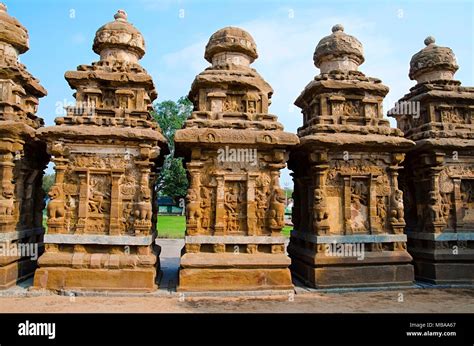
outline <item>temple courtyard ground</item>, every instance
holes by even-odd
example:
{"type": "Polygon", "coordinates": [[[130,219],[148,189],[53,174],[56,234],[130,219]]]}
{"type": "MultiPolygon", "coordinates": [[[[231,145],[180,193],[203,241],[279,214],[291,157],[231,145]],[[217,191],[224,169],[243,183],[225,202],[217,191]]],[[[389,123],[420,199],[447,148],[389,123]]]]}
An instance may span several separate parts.
{"type": "Polygon", "coordinates": [[[384,313],[397,312],[420,313],[474,313],[474,287],[467,286],[435,288],[429,285],[417,284],[410,288],[400,288],[392,287],[388,289],[332,290],[318,291],[304,287],[301,283],[296,282],[295,293],[284,293],[272,296],[263,295],[256,298],[249,298],[248,295],[236,293],[225,293],[217,296],[205,295],[180,294],[175,291],[179,261],[179,252],[184,243],[183,239],[159,239],[162,247],[161,262],[163,274],[160,278],[160,289],[152,295],[115,295],[111,294],[99,296],[89,295],[83,296],[67,292],[62,295],[52,294],[45,292],[32,292],[28,290],[31,280],[22,283],[18,286],[0,292],[0,312],[32,313],[30,312],[47,313],[80,312],[103,313],[109,312],[114,313],[146,312],[151,313],[276,313],[280,312],[293,313],[361,313],[365,312],[384,313]]]}

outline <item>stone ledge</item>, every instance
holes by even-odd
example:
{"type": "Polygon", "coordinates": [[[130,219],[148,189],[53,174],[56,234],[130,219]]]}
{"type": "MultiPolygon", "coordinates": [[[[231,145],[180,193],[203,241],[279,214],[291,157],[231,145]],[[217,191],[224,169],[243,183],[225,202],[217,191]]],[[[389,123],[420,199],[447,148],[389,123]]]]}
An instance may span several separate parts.
{"type": "Polygon", "coordinates": [[[454,241],[459,240],[461,241],[474,240],[474,232],[463,232],[457,233],[451,232],[437,233],[415,232],[406,232],[408,238],[415,239],[429,240],[438,241],[454,241]]]}
{"type": "Polygon", "coordinates": [[[82,244],[105,245],[151,245],[153,242],[153,235],[145,236],[121,236],[99,235],[93,235],[87,234],[83,235],[69,234],[44,234],[44,243],[57,244],[82,244]]]}
{"type": "Polygon", "coordinates": [[[180,264],[181,268],[228,268],[226,269],[235,268],[287,268],[291,263],[290,258],[285,254],[269,254],[265,253],[251,254],[241,253],[237,254],[231,253],[186,253],[181,257],[180,264]]]}
{"type": "Polygon", "coordinates": [[[407,242],[407,235],[403,234],[382,234],[376,235],[372,234],[340,235],[318,236],[311,234],[307,234],[298,231],[292,230],[291,232],[291,236],[296,238],[305,240],[314,243],[318,244],[337,243],[376,243],[399,242],[407,242]]]}
{"type": "Polygon", "coordinates": [[[185,236],[185,244],[284,244],[287,240],[287,238],[283,236],[185,236]]]}

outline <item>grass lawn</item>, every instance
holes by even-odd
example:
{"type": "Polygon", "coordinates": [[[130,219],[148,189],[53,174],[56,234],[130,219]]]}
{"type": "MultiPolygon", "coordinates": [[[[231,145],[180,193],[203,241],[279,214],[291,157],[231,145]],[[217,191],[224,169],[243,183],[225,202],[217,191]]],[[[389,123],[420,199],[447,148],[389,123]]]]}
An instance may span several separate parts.
{"type": "MultiPolygon", "coordinates": [[[[158,215],[158,238],[184,238],[185,230],[185,216],[178,216],[158,215]]],[[[285,226],[282,231],[282,235],[289,237],[290,232],[292,228],[289,226],[285,226]]]]}
{"type": "Polygon", "coordinates": [[[158,215],[157,220],[158,238],[184,238],[186,225],[185,224],[185,216],[178,216],[158,215]]]}

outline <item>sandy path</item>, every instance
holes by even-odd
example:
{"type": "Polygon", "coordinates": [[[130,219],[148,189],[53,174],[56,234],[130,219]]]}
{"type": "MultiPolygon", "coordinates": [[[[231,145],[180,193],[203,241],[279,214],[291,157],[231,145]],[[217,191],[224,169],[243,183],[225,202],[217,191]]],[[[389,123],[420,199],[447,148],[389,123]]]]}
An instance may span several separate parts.
{"type": "Polygon", "coordinates": [[[272,298],[260,299],[225,298],[191,298],[185,297],[183,302],[177,296],[163,297],[70,297],[54,295],[31,297],[0,297],[0,312],[41,312],[45,313],[66,312],[166,312],[180,313],[195,312],[206,312],[215,313],[222,312],[237,313],[260,312],[417,312],[437,313],[464,312],[474,313],[474,289],[461,289],[416,289],[387,291],[336,293],[306,293],[296,295],[293,301],[272,298]],[[403,296],[403,301],[399,301],[401,292],[403,296]]]}

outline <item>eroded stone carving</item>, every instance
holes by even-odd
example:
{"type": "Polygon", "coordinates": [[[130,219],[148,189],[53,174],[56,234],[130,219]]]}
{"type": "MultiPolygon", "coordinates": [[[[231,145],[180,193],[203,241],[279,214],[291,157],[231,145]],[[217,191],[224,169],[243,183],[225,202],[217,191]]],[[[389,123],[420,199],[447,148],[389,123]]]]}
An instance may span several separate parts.
{"type": "Polygon", "coordinates": [[[196,107],[182,129],[177,131],[175,137],[177,154],[185,157],[190,184],[187,196],[187,218],[186,244],[181,261],[179,290],[268,289],[280,289],[292,287],[290,274],[288,269],[289,259],[284,253],[284,243],[280,233],[284,223],[285,194],[279,185],[279,170],[285,167],[286,160],[285,149],[298,143],[297,136],[285,132],[275,116],[267,113],[272,89],[250,65],[257,57],[256,47],[252,37],[242,29],[229,27],[217,31],[212,35],[206,48],[205,57],[213,65],[197,76],[192,85],[189,97],[196,107]]]}
{"type": "MultiPolygon", "coordinates": [[[[29,48],[27,31],[18,20],[8,15],[6,5],[0,2],[0,241],[5,248],[30,249],[36,246],[39,254],[43,251],[42,238],[44,231],[42,224],[42,213],[44,206],[44,193],[42,189],[42,180],[43,172],[49,159],[43,142],[39,141],[36,135],[37,130],[43,125],[43,120],[36,115],[39,99],[46,95],[46,91],[19,60],[19,55],[27,52],[29,48]]],[[[0,260],[0,289],[8,288],[23,279],[32,274],[36,266],[36,261],[24,253],[19,252],[21,256],[3,256],[0,260]]]]}
{"type": "Polygon", "coordinates": [[[418,83],[396,104],[403,104],[399,111],[391,114],[397,121],[398,127],[405,132],[405,137],[416,142],[416,146],[407,153],[406,168],[400,176],[405,195],[410,194],[410,202],[405,214],[407,224],[408,250],[414,256],[417,278],[437,283],[474,282],[474,232],[474,207],[472,203],[472,188],[474,180],[474,124],[473,120],[474,88],[462,86],[460,82],[453,79],[458,67],[454,54],[450,48],[438,46],[432,36],[425,39],[426,46],[411,58],[409,77],[418,83]],[[465,248],[459,247],[458,241],[464,241],[469,245],[465,248]],[[420,112],[413,112],[414,108],[420,112]]]}
{"type": "Polygon", "coordinates": [[[47,251],[39,260],[40,267],[35,274],[35,288],[61,289],[71,287],[78,289],[151,291],[156,288],[155,282],[158,248],[154,246],[156,231],[156,221],[153,217],[155,196],[154,179],[161,158],[168,150],[165,139],[149,112],[152,102],[157,96],[152,79],[139,64],[139,59],[145,54],[143,38],[139,31],[128,22],[125,12],[120,10],[115,16],[115,20],[102,26],[96,33],[93,50],[100,55],[100,60],[90,65],[80,65],[76,71],[67,71],[65,76],[70,86],[76,90],[76,106],[66,107],[66,116],[55,118],[56,126],[43,128],[39,135],[48,142],[48,149],[54,157],[56,180],[50,194],[51,199],[48,205],[48,234],[44,240],[54,251],[47,251]]]}
{"type": "Polygon", "coordinates": [[[332,34],[320,40],[314,54],[314,63],[322,72],[309,83],[294,103],[303,110],[303,126],[298,129],[301,144],[294,148],[290,154],[289,167],[293,170],[294,190],[293,229],[288,250],[292,260],[292,272],[314,287],[360,286],[381,283],[410,284],[413,280],[413,268],[409,263],[412,257],[403,249],[404,225],[403,195],[398,187],[398,172],[406,150],[414,145],[412,141],[404,139],[402,131],[390,127],[382,112],[382,102],[389,89],[377,79],[366,76],[356,68],[364,61],[361,44],[355,37],[345,34],[341,25],[335,25],[332,34]],[[350,258],[330,258],[331,254],[327,249],[340,241],[347,249],[361,244],[366,253],[363,261],[354,256],[350,258]],[[352,270],[341,270],[341,263],[352,270]],[[397,256],[396,264],[391,259],[397,256]],[[373,265],[375,257],[378,264],[373,265]]]}

